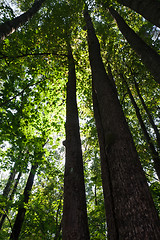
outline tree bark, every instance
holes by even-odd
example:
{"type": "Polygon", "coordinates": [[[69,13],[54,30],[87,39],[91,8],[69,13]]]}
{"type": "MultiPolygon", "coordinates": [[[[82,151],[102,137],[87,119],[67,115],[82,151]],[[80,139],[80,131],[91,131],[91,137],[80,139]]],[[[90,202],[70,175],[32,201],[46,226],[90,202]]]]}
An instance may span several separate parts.
{"type": "Polygon", "coordinates": [[[3,196],[6,197],[7,197],[11,189],[11,187],[13,183],[16,173],[16,163],[15,163],[10,173],[10,175],[6,185],[3,191],[3,196]]]}
{"type": "Polygon", "coordinates": [[[160,158],[158,153],[155,148],[153,142],[152,144],[152,139],[150,137],[148,133],[145,125],[140,113],[140,111],[138,107],[130,90],[128,86],[127,82],[123,76],[124,75],[120,74],[127,88],[128,93],[132,103],[135,109],[137,117],[141,127],[143,133],[150,150],[152,157],[152,158],[154,162],[154,167],[157,174],[159,181],[160,179],[160,158]]]}
{"type": "Polygon", "coordinates": [[[146,112],[151,125],[152,125],[152,127],[154,130],[156,136],[157,144],[157,145],[160,151],[160,133],[157,127],[151,114],[150,113],[148,107],[147,109],[147,105],[146,105],[144,100],[140,92],[138,84],[135,78],[133,72],[132,74],[136,90],[140,100],[146,112]]]}
{"type": "Polygon", "coordinates": [[[109,11],[113,17],[116,21],[120,31],[134,50],[140,57],[142,61],[154,77],[155,81],[158,83],[160,83],[160,66],[159,68],[160,62],[160,55],[153,49],[142,40],[126,23],[123,19],[118,13],[119,12],[115,11],[111,6],[109,9],[109,11]]]}
{"type": "Polygon", "coordinates": [[[107,216],[108,231],[110,240],[120,239],[131,240],[142,240],[146,239],[151,240],[156,240],[160,239],[160,227],[158,215],[154,205],[144,173],[142,168],[126,121],[117,96],[106,73],[100,53],[100,46],[97,37],[96,37],[94,28],[87,10],[84,14],[88,35],[89,57],[91,66],[94,91],[97,97],[99,112],[103,129],[104,143],[103,149],[104,149],[106,156],[106,163],[102,167],[102,171],[110,172],[104,181],[108,181],[106,184],[109,189],[105,197],[107,202],[113,201],[106,207],[111,208],[105,212],[111,212],[107,216]],[[112,232],[112,224],[114,228],[112,232]]]}
{"type": "MultiPolygon", "coordinates": [[[[20,171],[16,180],[15,179],[15,183],[13,189],[13,190],[9,198],[9,200],[10,202],[13,198],[16,190],[21,176],[21,172],[20,171]]],[[[0,231],[1,229],[6,217],[7,217],[8,210],[8,206],[5,210],[5,214],[3,214],[1,219],[0,222],[0,231]]]]}
{"type": "MultiPolygon", "coordinates": [[[[15,163],[10,173],[10,175],[6,184],[5,188],[4,188],[2,196],[6,198],[7,201],[7,198],[9,194],[9,193],[11,190],[12,186],[16,173],[16,165],[15,163]]],[[[3,214],[1,212],[0,214],[0,218],[1,218],[3,214]]]]}
{"type": "Polygon", "coordinates": [[[21,15],[11,20],[5,22],[0,25],[0,41],[4,40],[4,39],[15,31],[21,26],[31,19],[38,11],[41,7],[43,3],[46,0],[38,0],[40,1],[35,0],[33,6],[27,11],[21,15]]]}
{"type": "Polygon", "coordinates": [[[83,168],[83,161],[82,156],[81,143],[79,129],[79,125],[78,112],[76,98],[76,79],[75,66],[71,48],[68,43],[68,79],[67,88],[66,111],[66,140],[64,144],[66,147],[66,161],[65,165],[64,186],[64,195],[63,216],[62,239],[65,240],[88,240],[90,239],[89,235],[87,215],[86,204],[85,190],[83,168]]]}
{"type": "Polygon", "coordinates": [[[100,115],[98,104],[97,95],[95,92],[93,85],[92,86],[92,94],[93,102],[94,114],[96,125],[98,135],[100,150],[101,167],[102,179],[103,192],[104,198],[105,212],[107,221],[108,233],[110,239],[118,239],[118,229],[116,221],[114,201],[112,190],[111,175],[110,170],[108,164],[107,156],[105,150],[105,139],[104,132],[100,115]]]}
{"type": "Polygon", "coordinates": [[[160,1],[156,0],[123,0],[117,0],[119,3],[132,9],[141,15],[146,19],[156,26],[160,27],[160,1]]]}
{"type": "Polygon", "coordinates": [[[111,82],[113,87],[113,91],[115,91],[117,95],[118,95],[118,94],[115,82],[114,77],[113,77],[111,68],[109,63],[107,60],[108,64],[107,69],[108,74],[108,78],[109,78],[111,82]]]}
{"type": "Polygon", "coordinates": [[[32,188],[35,175],[36,171],[38,167],[38,166],[37,162],[36,164],[32,165],[30,173],[27,181],[26,186],[24,190],[23,197],[24,197],[23,202],[22,202],[20,207],[19,207],[15,222],[14,224],[10,238],[10,240],[18,240],[19,236],[21,230],[25,215],[26,209],[24,205],[28,203],[30,194],[32,188]]]}

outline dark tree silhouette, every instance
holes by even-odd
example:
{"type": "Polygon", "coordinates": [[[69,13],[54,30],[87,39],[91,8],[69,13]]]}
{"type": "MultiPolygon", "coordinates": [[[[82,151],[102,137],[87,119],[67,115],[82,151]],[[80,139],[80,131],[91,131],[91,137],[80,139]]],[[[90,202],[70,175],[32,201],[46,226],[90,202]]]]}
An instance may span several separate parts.
{"type": "Polygon", "coordinates": [[[135,51],[140,57],[142,61],[144,64],[152,74],[156,82],[160,83],[160,67],[159,69],[160,56],[157,52],[144,42],[132,29],[128,26],[124,20],[118,13],[118,12],[111,7],[110,6],[109,10],[111,14],[114,18],[115,19],[120,30],[128,42],[135,51]]]}
{"type": "Polygon", "coordinates": [[[21,26],[31,19],[38,11],[41,7],[43,3],[46,0],[35,0],[35,1],[32,7],[27,11],[21,15],[11,20],[7,21],[4,23],[0,25],[0,41],[4,40],[4,39],[15,31],[21,26]]]}
{"type": "Polygon", "coordinates": [[[86,202],[85,191],[84,179],[83,168],[83,161],[82,156],[81,143],[79,129],[79,124],[77,104],[76,97],[76,79],[75,66],[71,48],[71,47],[68,43],[68,79],[67,88],[66,111],[66,126],[65,124],[66,132],[66,140],[64,144],[66,148],[66,160],[65,164],[64,187],[64,197],[63,216],[62,239],[65,240],[71,240],[75,239],[84,240],[90,240],[89,234],[87,216],[86,202]]]}
{"type": "Polygon", "coordinates": [[[117,2],[134,10],[138,13],[142,15],[142,16],[153,24],[159,27],[160,27],[160,1],[156,0],[144,0],[146,1],[138,0],[117,0],[117,2]]]}
{"type": "Polygon", "coordinates": [[[89,57],[92,71],[93,91],[95,92],[99,111],[99,119],[101,119],[100,127],[101,124],[104,139],[100,140],[99,143],[102,144],[103,152],[105,160],[102,162],[102,172],[105,171],[107,175],[104,179],[102,178],[105,197],[105,207],[109,201],[113,201],[107,206],[110,210],[106,210],[108,229],[108,234],[111,240],[120,239],[138,239],[140,240],[147,239],[149,235],[151,239],[158,240],[160,236],[159,219],[147,184],[146,179],[137,154],[132,138],[116,93],[113,89],[112,84],[106,73],[100,53],[100,46],[97,37],[96,37],[94,28],[87,10],[86,9],[84,14],[86,23],[88,39],[89,53],[89,57]],[[106,184],[105,181],[109,181],[106,184]]]}
{"type": "Polygon", "coordinates": [[[141,127],[143,133],[149,148],[152,156],[152,158],[154,162],[154,167],[156,171],[157,175],[160,181],[160,158],[158,152],[157,152],[153,143],[151,137],[150,137],[143,120],[138,106],[137,105],[135,100],[129,88],[126,80],[123,75],[124,74],[120,74],[122,79],[126,86],[127,90],[128,93],[132,103],[136,112],[137,117],[141,127]]]}

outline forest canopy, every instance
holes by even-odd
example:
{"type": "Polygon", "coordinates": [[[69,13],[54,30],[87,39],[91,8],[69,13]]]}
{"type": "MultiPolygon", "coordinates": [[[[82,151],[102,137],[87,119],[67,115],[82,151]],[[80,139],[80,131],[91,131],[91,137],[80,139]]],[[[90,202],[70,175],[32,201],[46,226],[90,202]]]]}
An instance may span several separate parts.
{"type": "Polygon", "coordinates": [[[0,5],[0,176],[0,239],[63,240],[138,239],[160,239],[159,217],[160,211],[160,104],[159,89],[160,73],[160,0],[146,0],[144,4],[139,0],[96,1],[58,0],[13,0],[7,1],[1,0],[0,5]]]}

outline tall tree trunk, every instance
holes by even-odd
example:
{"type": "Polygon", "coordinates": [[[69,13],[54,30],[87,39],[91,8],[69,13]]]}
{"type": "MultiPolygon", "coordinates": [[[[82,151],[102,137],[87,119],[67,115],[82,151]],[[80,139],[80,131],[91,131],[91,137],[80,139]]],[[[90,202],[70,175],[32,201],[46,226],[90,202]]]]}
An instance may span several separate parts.
{"type": "Polygon", "coordinates": [[[107,60],[108,64],[107,69],[108,74],[108,78],[109,78],[112,84],[113,88],[113,89],[116,93],[118,95],[116,86],[114,78],[112,74],[112,71],[109,63],[107,60]]]}
{"type": "Polygon", "coordinates": [[[58,221],[59,216],[61,213],[60,212],[62,204],[62,200],[63,194],[60,198],[60,203],[59,203],[56,215],[56,230],[54,240],[58,240],[59,239],[62,227],[62,217],[61,220],[60,224],[58,221]]]}
{"type": "Polygon", "coordinates": [[[134,10],[141,15],[146,19],[156,26],[160,27],[160,1],[156,0],[117,0],[117,2],[134,10]]]}
{"type": "Polygon", "coordinates": [[[27,11],[21,15],[11,20],[5,22],[0,25],[0,41],[4,40],[5,38],[11,34],[17,29],[31,19],[38,11],[41,7],[43,3],[46,0],[35,0],[33,6],[27,11]]]}
{"type": "Polygon", "coordinates": [[[160,151],[160,133],[154,121],[154,119],[153,119],[151,114],[150,113],[149,109],[147,107],[147,105],[146,105],[144,100],[140,92],[138,84],[136,80],[132,71],[131,71],[133,78],[136,90],[140,100],[141,100],[141,102],[146,112],[151,125],[152,125],[152,127],[154,130],[156,136],[157,144],[157,145],[160,151]]]}
{"type": "Polygon", "coordinates": [[[6,197],[7,197],[11,189],[11,187],[13,183],[16,173],[16,163],[15,163],[10,173],[10,175],[6,185],[3,191],[3,196],[6,197]]]}
{"type": "MultiPolygon", "coordinates": [[[[5,188],[4,188],[2,196],[7,199],[8,196],[10,191],[11,191],[12,186],[16,173],[16,163],[15,163],[10,173],[10,175],[6,184],[5,188]]],[[[1,212],[0,214],[0,218],[1,218],[3,214],[1,212]]]]}
{"type": "Polygon", "coordinates": [[[81,143],[79,129],[79,124],[77,104],[76,97],[76,79],[75,66],[71,48],[68,44],[68,71],[69,69],[68,78],[67,88],[66,111],[66,139],[65,143],[66,149],[66,161],[65,165],[64,186],[64,197],[63,216],[62,239],[65,240],[86,240],[90,239],[89,235],[87,215],[86,204],[85,190],[83,168],[83,161],[82,156],[81,143]]]}
{"type": "Polygon", "coordinates": [[[24,205],[28,203],[30,194],[32,188],[35,175],[36,171],[38,167],[38,166],[37,162],[36,164],[32,165],[30,173],[27,181],[26,186],[24,190],[23,197],[24,197],[23,202],[19,208],[18,211],[14,225],[12,231],[10,238],[10,240],[18,240],[19,236],[21,230],[25,215],[26,209],[24,205]]]}
{"type": "Polygon", "coordinates": [[[115,211],[114,200],[112,190],[111,175],[110,170],[108,165],[107,156],[105,150],[105,138],[102,123],[100,115],[97,97],[97,95],[95,92],[93,85],[92,86],[92,92],[93,102],[94,114],[98,136],[100,149],[101,168],[102,176],[102,180],[103,190],[105,209],[106,217],[107,221],[108,233],[110,239],[118,239],[118,229],[116,220],[115,211]]]}
{"type": "Polygon", "coordinates": [[[154,167],[156,172],[159,179],[160,181],[160,158],[157,151],[156,150],[153,143],[152,144],[152,139],[150,137],[148,133],[145,125],[140,113],[140,111],[138,107],[130,90],[128,86],[127,82],[124,77],[123,74],[120,74],[127,88],[128,93],[132,103],[135,109],[137,117],[141,127],[143,133],[150,150],[154,163],[154,167]]]}
{"type": "Polygon", "coordinates": [[[131,239],[135,240],[152,239],[156,240],[160,239],[160,228],[158,215],[153,202],[146,179],[137,154],[130,132],[117,96],[113,89],[104,67],[100,53],[100,46],[97,38],[89,15],[87,11],[84,13],[88,36],[89,56],[92,72],[92,77],[94,89],[97,98],[104,139],[104,144],[103,148],[106,155],[104,166],[102,163],[102,174],[105,168],[107,176],[103,181],[109,181],[106,183],[102,183],[107,185],[106,195],[105,197],[107,202],[112,201],[108,206],[109,210],[106,210],[107,215],[109,236],[111,240],[120,239],[130,240],[131,239]],[[114,232],[112,229],[112,224],[114,228],[114,232]]]}
{"type": "Polygon", "coordinates": [[[126,23],[123,18],[119,15],[117,11],[116,11],[111,7],[110,6],[109,10],[114,19],[115,19],[120,30],[128,42],[134,50],[140,57],[142,61],[144,64],[152,74],[156,82],[160,83],[160,66],[159,68],[160,62],[160,55],[153,49],[142,40],[126,23]]]}
{"type": "MultiPolygon", "coordinates": [[[[9,198],[9,200],[10,202],[13,198],[18,185],[20,178],[22,173],[20,171],[17,178],[15,181],[15,183],[11,194],[9,198]]],[[[0,222],[0,231],[1,229],[6,217],[7,217],[8,210],[8,206],[5,210],[5,214],[3,214],[0,222]]]]}

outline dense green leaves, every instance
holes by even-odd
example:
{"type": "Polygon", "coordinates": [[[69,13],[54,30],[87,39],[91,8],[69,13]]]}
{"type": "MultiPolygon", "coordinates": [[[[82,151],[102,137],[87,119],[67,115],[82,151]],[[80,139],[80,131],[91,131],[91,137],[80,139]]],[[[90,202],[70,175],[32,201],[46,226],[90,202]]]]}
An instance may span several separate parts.
{"type": "MultiPolygon", "coordinates": [[[[32,192],[29,202],[26,207],[26,215],[21,234],[19,239],[61,239],[61,229],[63,198],[64,142],[66,84],[68,72],[67,67],[67,54],[66,41],[71,41],[76,66],[77,82],[77,100],[79,109],[80,127],[84,164],[89,223],[91,239],[106,239],[107,230],[105,219],[103,197],[101,182],[100,159],[98,142],[94,120],[92,101],[91,72],[88,57],[85,27],[83,16],[84,1],[53,1],[47,0],[41,10],[30,21],[26,23],[2,42],[0,44],[0,147],[1,145],[0,156],[1,194],[5,187],[11,170],[15,164],[17,173],[13,181],[8,197],[2,196],[0,211],[3,215],[7,208],[7,216],[1,232],[0,238],[8,240],[12,228],[29,172],[32,163],[38,162],[38,167],[32,192]],[[9,200],[19,171],[22,175],[13,198],[9,200]]],[[[109,63],[114,78],[120,101],[134,139],[135,144],[149,184],[157,210],[160,211],[159,200],[159,190],[160,186],[153,165],[153,160],[139,124],[121,75],[123,73],[139,108],[147,129],[155,147],[159,152],[156,137],[136,90],[134,79],[138,84],[139,90],[151,115],[158,128],[159,122],[159,89],[153,78],[133,51],[122,35],[113,19],[106,9],[101,6],[101,1],[89,2],[89,7],[101,48],[101,54],[107,70],[109,63]]],[[[134,31],[159,53],[159,39],[154,37],[158,32],[153,26],[139,15],[114,1],[105,1],[114,6],[134,31]]],[[[0,3],[1,14],[0,23],[13,18],[22,11],[28,10],[34,1],[13,1],[12,4],[0,3]]]]}

